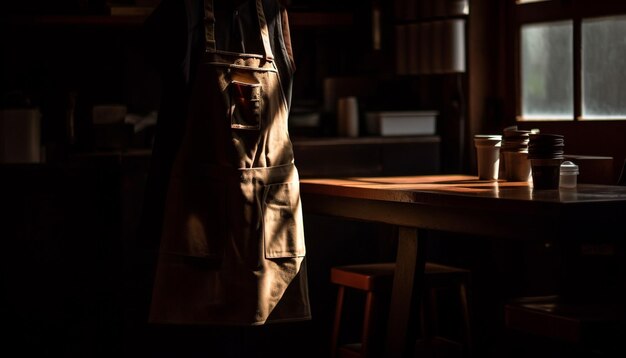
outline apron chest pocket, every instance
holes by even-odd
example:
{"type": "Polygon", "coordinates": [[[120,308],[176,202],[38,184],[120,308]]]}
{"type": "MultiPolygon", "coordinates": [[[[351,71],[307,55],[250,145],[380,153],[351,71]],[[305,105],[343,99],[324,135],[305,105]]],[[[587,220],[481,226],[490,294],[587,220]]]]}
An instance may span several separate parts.
{"type": "Polygon", "coordinates": [[[253,83],[247,83],[233,80],[230,84],[229,93],[231,101],[231,128],[237,129],[256,130],[260,130],[261,124],[261,106],[262,88],[261,84],[253,83]]]}
{"type": "Polygon", "coordinates": [[[305,250],[304,235],[302,223],[302,212],[301,208],[298,182],[291,182],[287,183],[272,184],[265,187],[263,206],[264,211],[263,230],[263,237],[265,249],[265,257],[269,259],[276,258],[287,258],[300,257],[305,255],[305,250]]]}

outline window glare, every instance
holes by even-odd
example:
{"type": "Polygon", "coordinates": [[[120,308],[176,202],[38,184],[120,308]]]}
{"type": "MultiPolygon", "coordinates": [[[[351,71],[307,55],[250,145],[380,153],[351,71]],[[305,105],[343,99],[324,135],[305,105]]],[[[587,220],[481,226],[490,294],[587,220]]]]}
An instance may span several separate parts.
{"type": "Polygon", "coordinates": [[[625,63],[626,53],[626,16],[583,20],[581,29],[582,33],[582,113],[583,119],[626,119],[626,67],[625,63]]]}
{"type": "Polygon", "coordinates": [[[554,120],[573,119],[573,26],[571,20],[538,24],[531,24],[523,26],[521,32],[521,67],[522,89],[522,119],[526,120],[541,119],[554,120]]]}

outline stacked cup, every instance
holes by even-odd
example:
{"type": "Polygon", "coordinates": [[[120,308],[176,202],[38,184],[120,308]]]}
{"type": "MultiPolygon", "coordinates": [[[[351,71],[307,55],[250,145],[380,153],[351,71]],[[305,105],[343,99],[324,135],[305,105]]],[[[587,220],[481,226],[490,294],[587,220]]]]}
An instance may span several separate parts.
{"type": "Polygon", "coordinates": [[[522,130],[518,130],[516,126],[504,128],[503,143],[502,141],[501,151],[504,168],[504,176],[507,181],[526,181],[530,180],[531,174],[531,165],[528,156],[529,137],[532,131],[522,130]]]}
{"type": "Polygon", "coordinates": [[[534,189],[558,189],[559,183],[560,166],[564,155],[564,136],[556,134],[533,133],[529,134],[528,157],[531,163],[531,169],[534,189]]]}

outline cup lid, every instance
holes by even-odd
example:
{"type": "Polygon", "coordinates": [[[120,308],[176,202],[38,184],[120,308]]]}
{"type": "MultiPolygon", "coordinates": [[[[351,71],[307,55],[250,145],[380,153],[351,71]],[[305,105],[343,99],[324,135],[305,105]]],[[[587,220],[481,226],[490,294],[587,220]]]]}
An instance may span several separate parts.
{"type": "Polygon", "coordinates": [[[500,135],[476,135],[475,134],[474,139],[475,146],[479,147],[488,146],[495,146],[499,147],[501,146],[502,136],[500,135]]]}
{"type": "Polygon", "coordinates": [[[502,139],[502,135],[498,134],[475,134],[474,137],[474,139],[481,140],[485,139],[490,140],[500,140],[502,139]]]}
{"type": "Polygon", "coordinates": [[[573,174],[579,174],[579,166],[574,163],[570,161],[565,161],[561,164],[560,169],[561,174],[562,173],[573,174]]]}

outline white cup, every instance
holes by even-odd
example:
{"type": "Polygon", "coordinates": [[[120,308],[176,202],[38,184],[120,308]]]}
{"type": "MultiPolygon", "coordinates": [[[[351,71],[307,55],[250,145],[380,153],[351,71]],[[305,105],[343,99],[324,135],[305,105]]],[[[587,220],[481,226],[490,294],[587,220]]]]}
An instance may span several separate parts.
{"type": "Polygon", "coordinates": [[[41,113],[36,109],[10,109],[0,110],[0,163],[37,163],[41,162],[41,113]]]}
{"type": "Polygon", "coordinates": [[[358,103],[356,97],[350,96],[339,98],[337,105],[337,131],[339,136],[350,137],[357,137],[359,136],[358,103]]]}
{"type": "Polygon", "coordinates": [[[500,152],[500,148],[502,139],[502,135],[475,135],[474,140],[477,156],[478,178],[485,180],[497,180],[499,172],[500,152]]]}

